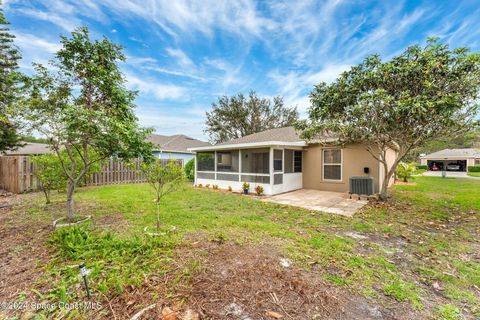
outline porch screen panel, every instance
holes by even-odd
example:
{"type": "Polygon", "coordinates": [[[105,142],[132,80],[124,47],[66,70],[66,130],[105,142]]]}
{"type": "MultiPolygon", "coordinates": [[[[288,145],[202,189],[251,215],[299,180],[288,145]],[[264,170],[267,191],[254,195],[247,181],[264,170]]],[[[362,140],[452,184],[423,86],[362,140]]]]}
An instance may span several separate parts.
{"type": "Polygon", "coordinates": [[[201,152],[197,153],[197,165],[198,171],[214,171],[215,167],[214,154],[213,152],[201,152]]]}
{"type": "Polygon", "coordinates": [[[282,171],[283,169],[283,150],[274,150],[274,171],[282,171]]]}
{"type": "Polygon", "coordinates": [[[293,173],[294,152],[294,150],[285,149],[284,151],[285,155],[284,157],[285,159],[284,168],[284,172],[287,173],[293,173]]]}
{"type": "Polygon", "coordinates": [[[270,182],[270,177],[268,176],[262,176],[246,175],[242,175],[241,177],[241,181],[243,182],[247,182],[260,183],[269,184],[270,182]]]}
{"type": "Polygon", "coordinates": [[[217,173],[217,180],[230,181],[239,181],[239,175],[237,174],[233,174],[217,173]]]}
{"type": "Polygon", "coordinates": [[[252,173],[269,174],[269,148],[260,148],[258,149],[246,149],[242,150],[241,173],[252,173]]]}
{"type": "Polygon", "coordinates": [[[217,154],[217,171],[220,172],[239,172],[239,151],[237,150],[234,150],[230,151],[218,151],[217,154]]]}
{"type": "Polygon", "coordinates": [[[283,184],[283,174],[275,174],[274,177],[274,183],[275,185],[282,184],[283,184]]]}
{"type": "Polygon", "coordinates": [[[197,172],[197,178],[202,179],[215,179],[215,175],[214,173],[206,172],[197,172]]]}

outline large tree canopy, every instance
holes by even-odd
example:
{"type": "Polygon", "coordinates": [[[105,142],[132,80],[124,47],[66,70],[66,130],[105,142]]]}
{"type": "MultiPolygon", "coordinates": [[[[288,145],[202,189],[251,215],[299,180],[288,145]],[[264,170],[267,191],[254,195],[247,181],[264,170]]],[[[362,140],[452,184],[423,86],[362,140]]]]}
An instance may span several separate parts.
{"type": "Polygon", "coordinates": [[[55,73],[49,72],[45,66],[36,65],[36,73],[30,80],[29,94],[19,107],[19,114],[32,129],[44,135],[56,153],[67,178],[67,189],[68,217],[72,218],[74,214],[73,195],[76,186],[89,171],[92,166],[112,156],[124,159],[139,157],[151,157],[151,144],[146,142],[146,138],[150,131],[139,127],[134,111],[134,100],[137,93],[124,88],[125,80],[117,64],[125,59],[120,46],[111,42],[107,39],[91,40],[87,28],[79,28],[68,37],[61,37],[62,49],[57,52],[55,61],[50,63],[55,67],[55,73]],[[69,162],[64,161],[63,152],[67,153],[69,162]]]}
{"type": "Polygon", "coordinates": [[[20,75],[17,70],[18,68],[18,61],[21,57],[20,52],[14,44],[14,35],[10,33],[8,26],[9,24],[4,15],[2,7],[0,9],[0,152],[11,149],[13,149],[19,145],[19,138],[16,125],[12,122],[8,115],[8,111],[12,108],[12,105],[18,96],[20,75]]]}
{"type": "Polygon", "coordinates": [[[369,57],[360,64],[343,73],[337,80],[329,85],[322,83],[316,86],[310,95],[312,105],[308,112],[308,120],[303,122],[299,127],[304,130],[304,136],[309,139],[320,132],[329,131],[338,135],[338,144],[357,143],[364,143],[371,154],[382,163],[386,174],[382,186],[382,198],[386,199],[388,182],[394,173],[396,166],[410,150],[440,137],[459,135],[471,130],[478,125],[477,117],[479,109],[478,103],[480,84],[480,55],[465,48],[452,49],[434,39],[430,39],[424,47],[412,46],[389,61],[383,62],[377,54],[369,57]],[[392,168],[387,166],[386,153],[390,147],[397,152],[392,168]]]}
{"type": "Polygon", "coordinates": [[[207,118],[205,131],[210,137],[211,143],[218,143],[226,141],[270,129],[294,125],[298,118],[298,113],[295,107],[291,108],[285,107],[282,97],[274,97],[273,100],[258,97],[256,93],[252,90],[247,98],[242,94],[238,94],[232,97],[224,96],[218,99],[217,103],[212,103],[212,110],[206,113],[207,118]]]}

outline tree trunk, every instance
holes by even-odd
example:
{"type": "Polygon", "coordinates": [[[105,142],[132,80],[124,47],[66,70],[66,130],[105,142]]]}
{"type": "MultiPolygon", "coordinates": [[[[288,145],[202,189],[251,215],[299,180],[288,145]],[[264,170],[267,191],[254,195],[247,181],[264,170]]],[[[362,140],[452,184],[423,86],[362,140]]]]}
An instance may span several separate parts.
{"type": "MultiPolygon", "coordinates": [[[[393,175],[398,164],[398,159],[397,159],[389,170],[384,170],[387,172],[382,183],[382,190],[380,194],[380,199],[383,201],[387,201],[388,199],[388,185],[393,175]]],[[[385,164],[384,166],[388,168],[385,164]]]]}
{"type": "Polygon", "coordinates": [[[74,217],[75,213],[74,206],[74,201],[73,196],[75,188],[75,182],[70,179],[69,178],[67,185],[67,219],[70,221],[72,221],[74,217]]]}
{"type": "Polygon", "coordinates": [[[156,223],[157,227],[157,231],[161,230],[160,229],[160,202],[158,198],[156,203],[157,219],[156,223]]]}
{"type": "Polygon", "coordinates": [[[42,190],[44,193],[46,201],[46,204],[50,204],[50,197],[49,190],[45,188],[42,188],[42,190]]]}

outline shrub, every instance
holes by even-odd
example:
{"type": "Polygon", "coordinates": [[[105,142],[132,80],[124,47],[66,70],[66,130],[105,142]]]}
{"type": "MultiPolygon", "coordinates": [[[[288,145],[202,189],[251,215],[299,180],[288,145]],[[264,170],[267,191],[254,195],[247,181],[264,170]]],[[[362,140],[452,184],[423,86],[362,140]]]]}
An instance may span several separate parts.
{"type": "Polygon", "coordinates": [[[468,166],[468,172],[480,172],[480,165],[475,165],[473,166],[468,166]]]}
{"type": "Polygon", "coordinates": [[[194,180],[195,172],[195,161],[194,159],[190,159],[185,165],[184,170],[185,176],[189,181],[193,181],[194,180]]]}
{"type": "Polygon", "coordinates": [[[258,185],[259,186],[256,186],[255,190],[257,195],[262,195],[264,191],[264,188],[262,186],[258,185]]]}
{"type": "Polygon", "coordinates": [[[181,166],[176,161],[170,161],[165,165],[159,161],[155,161],[150,163],[143,163],[141,167],[141,171],[149,184],[155,191],[156,214],[157,222],[157,230],[160,230],[160,204],[164,196],[181,188],[184,183],[184,178],[181,166]]]}
{"type": "Polygon", "coordinates": [[[215,190],[218,190],[219,189],[218,185],[214,184],[213,186],[212,184],[212,188],[215,190]]]}
{"type": "Polygon", "coordinates": [[[407,163],[402,162],[398,164],[397,171],[396,170],[397,176],[398,178],[403,180],[404,182],[408,182],[409,179],[411,179],[416,170],[416,164],[415,162],[407,163]]]}
{"type": "Polygon", "coordinates": [[[417,170],[428,170],[428,166],[426,165],[416,165],[417,170]]]}
{"type": "Polygon", "coordinates": [[[202,188],[203,186],[201,183],[197,185],[199,188],[202,188]]]}
{"type": "Polygon", "coordinates": [[[228,191],[231,192],[232,192],[232,187],[230,186],[228,186],[228,191]]]}
{"type": "Polygon", "coordinates": [[[242,189],[245,190],[249,190],[250,186],[250,184],[246,182],[244,182],[242,186],[242,189]]]}
{"type": "Polygon", "coordinates": [[[53,283],[53,287],[59,288],[63,287],[72,289],[62,293],[56,292],[61,290],[55,289],[45,295],[45,299],[57,300],[64,296],[62,300],[73,301],[78,298],[77,291],[73,289],[79,284],[78,268],[73,268],[68,265],[76,265],[81,261],[85,261],[87,269],[92,271],[89,277],[89,283],[94,290],[98,290],[107,295],[114,296],[121,294],[123,290],[131,286],[140,287],[144,284],[144,277],[157,272],[160,273],[170,268],[169,259],[177,240],[170,237],[141,237],[137,236],[125,238],[119,236],[111,232],[97,232],[85,226],[74,226],[55,230],[52,234],[49,242],[55,249],[55,258],[46,266],[52,274],[61,275],[56,277],[53,283]]]}
{"type": "Polygon", "coordinates": [[[205,187],[208,188],[210,187],[210,184],[206,184],[205,187]]]}

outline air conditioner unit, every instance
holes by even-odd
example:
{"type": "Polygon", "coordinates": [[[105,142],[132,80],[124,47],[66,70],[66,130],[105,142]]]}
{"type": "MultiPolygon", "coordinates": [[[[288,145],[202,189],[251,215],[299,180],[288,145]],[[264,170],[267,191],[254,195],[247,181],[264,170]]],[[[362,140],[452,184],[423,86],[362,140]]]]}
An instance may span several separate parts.
{"type": "Polygon", "coordinates": [[[356,177],[350,177],[349,181],[350,185],[350,193],[352,194],[365,195],[370,195],[374,194],[374,178],[369,176],[358,176],[356,177]]]}

